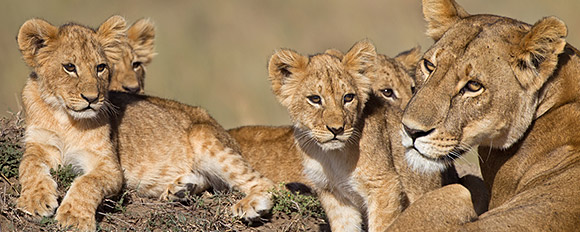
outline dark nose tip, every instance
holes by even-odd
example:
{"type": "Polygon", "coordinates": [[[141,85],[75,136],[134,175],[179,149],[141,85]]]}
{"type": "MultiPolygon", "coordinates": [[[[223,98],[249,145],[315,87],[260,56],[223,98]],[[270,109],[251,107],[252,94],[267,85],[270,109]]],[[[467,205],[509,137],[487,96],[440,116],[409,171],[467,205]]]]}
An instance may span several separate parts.
{"type": "Polygon", "coordinates": [[[334,135],[336,135],[334,136],[340,135],[344,132],[344,128],[342,127],[337,128],[326,126],[329,131],[334,135]]]}
{"type": "Polygon", "coordinates": [[[81,92],[81,97],[89,103],[95,103],[98,99],[99,95],[97,94],[91,95],[93,94],[89,95],[88,94],[86,95],[82,93],[81,92]]]}
{"type": "Polygon", "coordinates": [[[140,91],[140,87],[138,86],[123,86],[123,89],[128,92],[131,93],[138,93],[140,91]]]}
{"type": "Polygon", "coordinates": [[[425,136],[431,133],[434,129],[431,129],[427,131],[425,131],[417,129],[410,128],[405,125],[404,124],[404,129],[409,136],[415,141],[417,138],[425,136]]]}

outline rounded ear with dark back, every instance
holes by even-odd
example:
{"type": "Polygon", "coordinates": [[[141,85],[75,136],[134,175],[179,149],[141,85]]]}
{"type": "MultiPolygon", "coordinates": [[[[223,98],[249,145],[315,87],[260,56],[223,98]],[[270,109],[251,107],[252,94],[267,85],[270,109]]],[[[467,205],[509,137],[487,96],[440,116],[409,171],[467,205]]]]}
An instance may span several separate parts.
{"type": "Polygon", "coordinates": [[[104,49],[105,55],[109,61],[109,62],[114,63],[120,61],[122,54],[122,50],[121,45],[123,38],[127,35],[125,34],[126,26],[126,20],[121,16],[116,15],[112,16],[100,25],[97,31],[97,36],[101,45],[104,49]]]}
{"type": "Polygon", "coordinates": [[[141,19],[136,21],[132,26],[128,28],[127,32],[127,36],[132,47],[139,60],[145,64],[150,63],[152,59],[155,54],[154,49],[155,31],[155,27],[153,23],[150,19],[141,19]]]}
{"type": "Polygon", "coordinates": [[[58,32],[58,28],[47,22],[41,19],[30,19],[23,24],[20,29],[17,37],[17,41],[24,60],[30,67],[36,67],[37,63],[36,61],[36,57],[40,49],[47,46],[52,40],[56,39],[58,32]]]}
{"type": "Polygon", "coordinates": [[[268,63],[268,70],[273,92],[281,103],[285,105],[289,104],[290,97],[289,90],[297,87],[298,79],[300,75],[296,75],[305,70],[309,60],[309,58],[289,49],[279,49],[271,57],[268,63]]]}
{"type": "Polygon", "coordinates": [[[436,41],[440,39],[446,31],[460,19],[470,16],[466,11],[453,0],[422,0],[422,9],[424,17],[427,22],[427,30],[426,34],[436,41]]]}

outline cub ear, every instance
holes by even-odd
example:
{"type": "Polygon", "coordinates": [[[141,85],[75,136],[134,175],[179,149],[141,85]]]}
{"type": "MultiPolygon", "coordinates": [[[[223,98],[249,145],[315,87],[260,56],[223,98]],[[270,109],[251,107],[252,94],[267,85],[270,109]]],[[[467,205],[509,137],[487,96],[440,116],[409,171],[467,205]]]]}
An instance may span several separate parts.
{"type": "Polygon", "coordinates": [[[395,61],[399,62],[407,72],[414,72],[416,68],[418,62],[421,60],[422,56],[421,47],[417,46],[407,51],[402,52],[395,56],[395,61]]]}
{"type": "Polygon", "coordinates": [[[155,28],[154,23],[149,19],[140,19],[133,24],[127,31],[127,35],[129,42],[133,48],[136,54],[144,64],[150,63],[154,55],[155,55],[154,50],[155,28]]]}
{"type": "Polygon", "coordinates": [[[332,49],[328,49],[323,53],[328,54],[334,56],[342,60],[344,56],[344,55],[341,51],[337,49],[331,48],[332,49]]]}
{"type": "Polygon", "coordinates": [[[365,39],[358,42],[354,44],[351,48],[343,57],[342,62],[344,66],[347,70],[352,71],[359,74],[366,75],[370,72],[374,71],[376,59],[377,55],[375,47],[369,40],[365,39]]]}
{"type": "Polygon", "coordinates": [[[546,17],[535,23],[527,34],[522,39],[512,52],[514,59],[512,62],[512,68],[519,82],[524,88],[529,89],[538,90],[544,84],[554,71],[558,62],[558,55],[562,53],[566,44],[565,38],[567,35],[567,29],[565,23],[556,17],[546,17]]]}
{"type": "Polygon", "coordinates": [[[118,62],[121,58],[122,54],[121,44],[124,38],[126,38],[125,29],[126,31],[126,20],[122,16],[114,15],[101,24],[97,30],[97,36],[100,43],[104,50],[106,56],[110,63],[114,63],[118,62]]]}
{"type": "Polygon", "coordinates": [[[440,39],[446,31],[460,19],[470,16],[466,11],[453,0],[422,0],[422,9],[424,17],[428,24],[426,34],[436,41],[440,39]]]}
{"type": "Polygon", "coordinates": [[[37,64],[35,59],[38,52],[41,48],[46,47],[48,43],[57,38],[58,28],[45,21],[41,19],[30,19],[23,24],[20,28],[17,36],[17,40],[19,48],[22,54],[24,60],[29,66],[34,68],[37,64]]]}
{"type": "Polygon", "coordinates": [[[271,57],[268,63],[268,70],[273,92],[281,103],[286,106],[290,103],[290,93],[294,88],[298,88],[298,80],[297,76],[306,69],[309,61],[309,58],[289,49],[279,49],[271,57]]]}

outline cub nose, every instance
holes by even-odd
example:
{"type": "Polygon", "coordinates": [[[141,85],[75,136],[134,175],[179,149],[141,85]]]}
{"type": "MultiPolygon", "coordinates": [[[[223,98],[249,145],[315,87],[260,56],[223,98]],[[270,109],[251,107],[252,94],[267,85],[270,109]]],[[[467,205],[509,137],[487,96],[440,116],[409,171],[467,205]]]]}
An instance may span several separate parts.
{"type": "Polygon", "coordinates": [[[140,87],[138,85],[136,86],[126,86],[124,85],[122,86],[124,90],[130,93],[138,93],[140,91],[140,87]]]}
{"type": "Polygon", "coordinates": [[[344,128],[342,127],[337,128],[333,127],[326,126],[329,131],[335,136],[343,134],[344,130],[344,128]]]}
{"type": "Polygon", "coordinates": [[[98,100],[99,94],[91,94],[81,93],[81,97],[89,103],[94,103],[98,100]]]}
{"type": "Polygon", "coordinates": [[[405,125],[403,125],[406,132],[412,139],[414,142],[417,138],[421,137],[426,136],[431,133],[434,129],[431,129],[427,131],[425,131],[418,129],[411,128],[405,125]]]}

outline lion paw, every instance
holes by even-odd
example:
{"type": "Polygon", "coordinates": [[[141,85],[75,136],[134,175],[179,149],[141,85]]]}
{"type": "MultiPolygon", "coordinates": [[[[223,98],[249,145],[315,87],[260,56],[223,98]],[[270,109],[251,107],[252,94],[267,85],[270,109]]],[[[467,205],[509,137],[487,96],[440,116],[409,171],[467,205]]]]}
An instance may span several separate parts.
{"type": "Polygon", "coordinates": [[[56,182],[53,186],[42,184],[37,186],[33,189],[27,189],[22,191],[22,195],[17,199],[17,208],[34,217],[43,216],[50,216],[54,214],[54,210],[58,207],[57,195],[56,190],[56,182]]]}
{"type": "Polygon", "coordinates": [[[258,219],[263,215],[269,212],[273,205],[270,194],[251,194],[243,198],[239,202],[232,206],[233,216],[240,217],[247,221],[254,221],[258,219]]]}
{"type": "Polygon", "coordinates": [[[63,200],[63,202],[56,212],[56,216],[55,218],[61,228],[72,228],[76,229],[80,231],[95,231],[96,227],[95,212],[88,207],[83,207],[84,204],[81,202],[75,202],[67,201],[63,200]]]}

